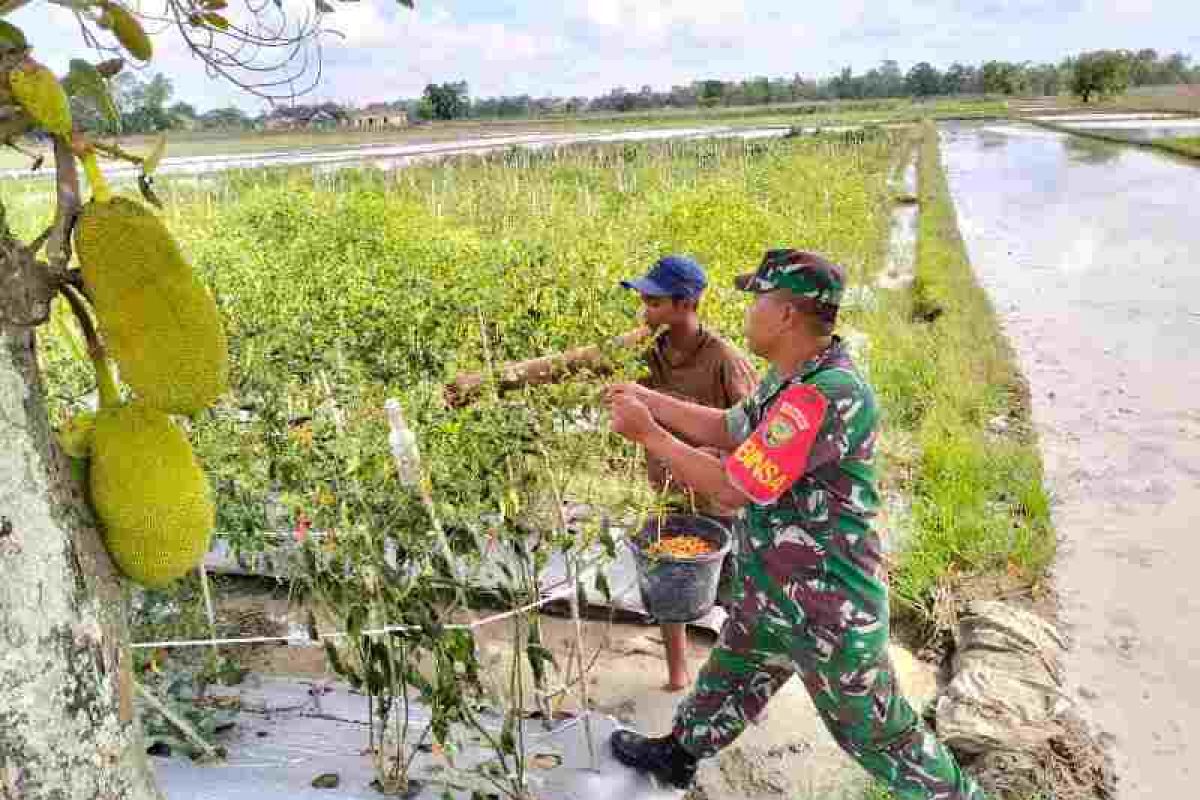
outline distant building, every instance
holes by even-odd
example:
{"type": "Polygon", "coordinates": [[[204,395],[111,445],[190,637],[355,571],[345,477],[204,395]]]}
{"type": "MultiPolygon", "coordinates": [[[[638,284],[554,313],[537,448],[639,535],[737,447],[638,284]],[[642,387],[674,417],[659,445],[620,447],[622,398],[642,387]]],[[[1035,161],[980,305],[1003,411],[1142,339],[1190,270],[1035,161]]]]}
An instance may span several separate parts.
{"type": "Polygon", "coordinates": [[[284,131],[293,130],[302,127],[302,123],[297,119],[289,117],[270,116],[265,119],[263,123],[263,128],[268,131],[284,131]]]}
{"type": "Polygon", "coordinates": [[[307,127],[311,129],[328,130],[338,127],[342,120],[338,114],[326,109],[319,109],[307,119],[307,127]]]}
{"type": "Polygon", "coordinates": [[[325,130],[336,129],[347,118],[345,112],[339,107],[327,104],[323,106],[297,106],[276,108],[263,122],[263,128],[269,131],[325,130]]]}
{"type": "Polygon", "coordinates": [[[376,131],[398,129],[408,127],[409,121],[407,112],[404,108],[396,107],[385,104],[374,104],[362,109],[351,112],[343,124],[356,130],[365,131],[376,131]]]}

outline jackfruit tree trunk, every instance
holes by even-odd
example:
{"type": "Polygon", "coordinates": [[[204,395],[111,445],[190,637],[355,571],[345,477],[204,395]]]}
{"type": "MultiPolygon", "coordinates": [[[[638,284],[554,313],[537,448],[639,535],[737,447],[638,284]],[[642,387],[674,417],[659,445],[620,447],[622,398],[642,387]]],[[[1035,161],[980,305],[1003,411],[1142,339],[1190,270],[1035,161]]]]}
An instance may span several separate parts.
{"type": "MultiPolygon", "coordinates": [[[[52,440],[35,353],[33,330],[0,320],[0,800],[152,800],[161,800],[134,715],[122,591],[65,457],[52,440]]],[[[12,287],[0,278],[0,295],[12,287]]]]}

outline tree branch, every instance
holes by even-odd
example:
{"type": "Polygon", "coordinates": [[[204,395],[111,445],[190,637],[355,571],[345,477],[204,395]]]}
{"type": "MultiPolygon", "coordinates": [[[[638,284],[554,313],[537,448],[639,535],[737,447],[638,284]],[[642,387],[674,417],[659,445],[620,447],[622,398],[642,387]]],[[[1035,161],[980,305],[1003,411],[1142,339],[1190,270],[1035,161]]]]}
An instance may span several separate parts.
{"type": "Polygon", "coordinates": [[[71,285],[67,284],[63,286],[63,294],[69,305],[81,329],[88,348],[88,354],[93,360],[106,358],[106,351],[96,329],[87,306],[80,292],[71,285]]]}
{"type": "Polygon", "coordinates": [[[47,254],[52,276],[60,280],[64,280],[72,254],[70,240],[71,229],[81,206],[78,172],[73,151],[68,140],[55,136],[54,141],[57,204],[54,229],[47,242],[47,254]]]}
{"type": "Polygon", "coordinates": [[[145,158],[126,151],[119,146],[114,144],[108,144],[97,141],[93,141],[89,143],[95,150],[104,154],[115,160],[123,160],[141,167],[145,162],[145,158]]]}
{"type": "Polygon", "coordinates": [[[0,202],[0,323],[6,323],[18,327],[32,327],[42,324],[49,318],[51,303],[57,287],[51,277],[47,266],[37,261],[30,249],[22,245],[12,234],[7,224],[4,205],[0,202]]]}

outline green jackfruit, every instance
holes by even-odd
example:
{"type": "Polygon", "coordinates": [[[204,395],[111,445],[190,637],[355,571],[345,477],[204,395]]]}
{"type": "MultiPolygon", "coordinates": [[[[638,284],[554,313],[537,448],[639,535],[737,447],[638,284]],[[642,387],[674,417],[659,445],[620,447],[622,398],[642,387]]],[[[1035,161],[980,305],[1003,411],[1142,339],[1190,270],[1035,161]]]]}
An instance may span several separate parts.
{"type": "Polygon", "coordinates": [[[95,419],[95,412],[82,412],[65,421],[56,432],[59,443],[66,454],[72,458],[86,458],[90,454],[92,435],[95,419]]]}
{"type": "Polygon", "coordinates": [[[75,231],[75,244],[84,279],[109,355],[116,361],[122,379],[145,405],[170,413],[191,415],[209,406],[226,389],[228,377],[228,344],[221,319],[212,295],[195,274],[161,220],[142,204],[121,197],[105,203],[95,199],[82,209],[75,231]]]}
{"type": "Polygon", "coordinates": [[[83,485],[87,484],[92,432],[95,418],[94,412],[84,412],[69,419],[55,432],[60,445],[68,459],[72,475],[78,484],[83,485]]]}
{"type": "Polygon", "coordinates": [[[47,132],[62,137],[70,136],[72,129],[72,121],[69,98],[51,70],[32,59],[26,58],[21,65],[12,69],[8,75],[12,95],[35,123],[47,132]]]}
{"type": "Polygon", "coordinates": [[[117,39],[128,52],[140,61],[149,61],[153,53],[152,43],[139,21],[134,15],[122,6],[116,3],[107,3],[104,8],[110,26],[117,39]]]}
{"type": "Polygon", "coordinates": [[[89,481],[92,506],[101,525],[107,550],[118,567],[127,577],[147,587],[162,587],[196,567],[208,550],[216,519],[207,481],[182,430],[164,413],[136,403],[122,407],[102,409],[97,416],[93,432],[89,481]]]}

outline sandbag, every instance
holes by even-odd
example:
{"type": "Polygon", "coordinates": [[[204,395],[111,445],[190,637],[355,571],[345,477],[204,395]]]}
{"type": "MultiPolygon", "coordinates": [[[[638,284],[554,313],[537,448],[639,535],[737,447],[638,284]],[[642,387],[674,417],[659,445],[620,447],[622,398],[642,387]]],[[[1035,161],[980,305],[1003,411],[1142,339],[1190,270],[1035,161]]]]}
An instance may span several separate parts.
{"type": "Polygon", "coordinates": [[[1040,747],[1059,731],[1056,721],[1074,706],[1063,686],[1062,660],[1066,645],[1064,638],[1052,625],[1036,615],[1001,602],[971,602],[961,616],[956,636],[956,653],[952,664],[954,677],[935,707],[939,738],[954,749],[971,755],[997,750],[1022,750],[1040,747]]]}

